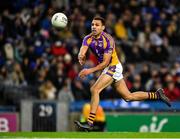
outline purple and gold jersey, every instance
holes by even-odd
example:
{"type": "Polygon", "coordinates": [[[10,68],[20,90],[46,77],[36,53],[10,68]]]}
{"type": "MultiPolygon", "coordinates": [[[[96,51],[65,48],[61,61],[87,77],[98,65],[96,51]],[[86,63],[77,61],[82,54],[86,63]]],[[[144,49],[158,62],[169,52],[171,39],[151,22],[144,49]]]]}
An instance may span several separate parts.
{"type": "Polygon", "coordinates": [[[101,63],[103,60],[104,53],[112,53],[111,59],[109,65],[109,66],[114,65],[118,65],[116,64],[120,63],[117,56],[115,48],[115,43],[112,37],[108,34],[104,32],[102,32],[102,33],[98,39],[95,38],[90,34],[84,37],[83,41],[82,46],[88,46],[97,57],[98,58],[98,62],[101,63]]]}

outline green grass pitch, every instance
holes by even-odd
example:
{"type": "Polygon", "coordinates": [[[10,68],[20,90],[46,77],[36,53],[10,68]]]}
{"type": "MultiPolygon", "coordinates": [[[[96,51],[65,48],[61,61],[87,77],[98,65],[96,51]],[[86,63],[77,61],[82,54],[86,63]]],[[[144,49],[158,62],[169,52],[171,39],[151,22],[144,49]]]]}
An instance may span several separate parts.
{"type": "Polygon", "coordinates": [[[127,132],[18,132],[14,133],[0,133],[0,138],[15,139],[19,138],[22,139],[29,139],[36,138],[36,139],[43,138],[64,138],[62,139],[69,138],[94,138],[92,139],[101,138],[180,138],[180,132],[170,132],[152,133],[145,133],[127,132]]]}

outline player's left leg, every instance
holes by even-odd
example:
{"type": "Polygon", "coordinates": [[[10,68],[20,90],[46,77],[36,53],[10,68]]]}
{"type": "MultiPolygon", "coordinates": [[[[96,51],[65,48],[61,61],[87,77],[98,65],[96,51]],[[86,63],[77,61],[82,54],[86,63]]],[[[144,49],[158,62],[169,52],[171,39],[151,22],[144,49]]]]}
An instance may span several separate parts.
{"type": "Polygon", "coordinates": [[[75,121],[75,124],[80,128],[88,131],[89,130],[90,130],[93,125],[93,123],[95,119],[96,113],[99,103],[99,95],[102,90],[108,86],[113,82],[113,78],[110,76],[106,74],[101,74],[97,81],[95,83],[91,88],[91,104],[90,102],[91,107],[89,116],[87,120],[87,124],[83,124],[78,121],[75,121]]]}
{"type": "Polygon", "coordinates": [[[115,83],[115,87],[120,95],[123,96],[121,97],[127,101],[137,101],[149,99],[152,100],[161,100],[167,104],[169,106],[171,106],[169,99],[165,96],[163,89],[159,88],[161,89],[159,89],[155,92],[149,92],[139,91],[131,93],[127,87],[125,82],[124,79],[123,79],[119,80],[119,81],[115,83]]]}

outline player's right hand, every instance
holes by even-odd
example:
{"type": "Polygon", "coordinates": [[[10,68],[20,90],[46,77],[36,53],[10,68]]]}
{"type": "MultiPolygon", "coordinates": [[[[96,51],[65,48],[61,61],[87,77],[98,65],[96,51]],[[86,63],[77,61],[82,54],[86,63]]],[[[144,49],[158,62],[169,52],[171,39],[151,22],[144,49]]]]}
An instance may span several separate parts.
{"type": "Polygon", "coordinates": [[[85,60],[79,60],[80,65],[84,65],[85,64],[85,60]]]}
{"type": "Polygon", "coordinates": [[[78,58],[80,65],[84,65],[86,60],[85,61],[85,57],[83,56],[78,56],[78,58]]]}

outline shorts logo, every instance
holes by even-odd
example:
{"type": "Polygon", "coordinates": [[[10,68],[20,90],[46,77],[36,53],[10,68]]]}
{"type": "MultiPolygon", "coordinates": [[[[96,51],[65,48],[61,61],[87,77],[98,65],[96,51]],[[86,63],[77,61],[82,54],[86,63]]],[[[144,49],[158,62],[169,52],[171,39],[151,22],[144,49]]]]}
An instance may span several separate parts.
{"type": "Polygon", "coordinates": [[[104,73],[110,76],[116,80],[114,81],[118,81],[123,78],[122,72],[123,70],[121,64],[117,64],[117,65],[110,66],[104,69],[103,73],[104,73]]]}

